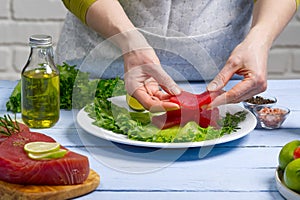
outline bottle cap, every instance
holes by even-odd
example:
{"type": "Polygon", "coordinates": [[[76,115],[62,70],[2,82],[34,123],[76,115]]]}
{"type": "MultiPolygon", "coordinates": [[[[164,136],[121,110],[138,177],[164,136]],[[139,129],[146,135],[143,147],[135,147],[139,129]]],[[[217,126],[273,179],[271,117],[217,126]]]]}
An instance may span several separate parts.
{"type": "Polygon", "coordinates": [[[48,35],[32,35],[29,40],[29,44],[32,46],[51,46],[52,44],[52,37],[48,35]]]}

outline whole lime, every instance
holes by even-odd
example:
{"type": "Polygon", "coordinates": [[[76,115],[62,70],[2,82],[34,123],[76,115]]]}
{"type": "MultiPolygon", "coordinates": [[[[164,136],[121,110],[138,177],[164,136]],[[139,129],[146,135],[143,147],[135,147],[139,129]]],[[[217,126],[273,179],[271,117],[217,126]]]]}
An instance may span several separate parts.
{"type": "Polygon", "coordinates": [[[281,150],[279,154],[279,166],[283,171],[288,164],[288,163],[294,160],[294,151],[299,145],[300,147],[300,140],[294,140],[284,145],[281,150]]]}
{"type": "Polygon", "coordinates": [[[300,192],[300,159],[298,159],[291,161],[286,167],[284,173],[284,181],[287,187],[295,191],[300,192]]]}

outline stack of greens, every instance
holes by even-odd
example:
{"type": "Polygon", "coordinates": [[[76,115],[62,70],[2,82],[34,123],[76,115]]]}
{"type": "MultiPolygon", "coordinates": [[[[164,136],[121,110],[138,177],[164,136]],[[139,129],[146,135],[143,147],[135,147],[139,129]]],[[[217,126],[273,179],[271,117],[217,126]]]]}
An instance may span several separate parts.
{"type": "MultiPolygon", "coordinates": [[[[148,112],[131,112],[124,108],[111,103],[108,99],[114,96],[126,95],[124,81],[119,78],[111,79],[89,79],[89,74],[76,69],[76,66],[71,66],[66,63],[62,65],[58,65],[60,72],[60,103],[61,109],[80,109],[84,107],[85,110],[94,121],[93,124],[116,133],[127,135],[127,137],[133,140],[152,142],[162,142],[166,143],[175,142],[195,142],[217,138],[230,133],[234,132],[239,129],[239,123],[245,119],[247,113],[243,111],[232,114],[228,113],[218,122],[221,128],[217,129],[212,127],[204,128],[200,127],[197,123],[191,121],[183,127],[176,126],[167,129],[161,130],[151,124],[151,118],[152,114],[148,112]]],[[[12,93],[6,105],[8,111],[17,112],[21,112],[21,86],[19,82],[12,93]]]]}

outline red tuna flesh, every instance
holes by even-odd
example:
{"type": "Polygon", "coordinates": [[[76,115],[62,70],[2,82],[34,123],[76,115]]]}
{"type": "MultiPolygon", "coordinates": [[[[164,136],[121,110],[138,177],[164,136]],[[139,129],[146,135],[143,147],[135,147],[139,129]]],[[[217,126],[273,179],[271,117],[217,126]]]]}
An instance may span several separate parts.
{"type": "Polygon", "coordinates": [[[83,183],[87,178],[89,174],[89,165],[88,158],[84,156],[71,151],[70,151],[62,158],[47,160],[34,160],[29,158],[23,148],[26,143],[38,141],[51,142],[55,142],[52,138],[43,134],[35,132],[24,131],[17,134],[12,135],[0,144],[0,180],[16,184],[33,185],[67,185],[83,183]]]}
{"type": "Polygon", "coordinates": [[[200,108],[205,105],[207,105],[213,101],[217,96],[221,94],[221,91],[213,92],[206,91],[200,94],[194,94],[186,91],[182,91],[180,95],[170,97],[170,102],[176,103],[177,104],[182,108],[192,109],[196,109],[200,108]]]}
{"type": "Polygon", "coordinates": [[[218,108],[215,108],[211,109],[181,109],[177,110],[169,111],[161,115],[155,116],[152,117],[152,123],[160,129],[164,129],[172,127],[176,125],[184,126],[187,122],[193,121],[197,122],[201,127],[206,128],[209,126],[212,126],[218,128],[218,126],[217,122],[219,119],[219,110],[218,108]]]}
{"type": "MultiPolygon", "coordinates": [[[[1,126],[0,127],[0,133],[3,132],[9,133],[7,132],[11,131],[10,132],[11,135],[16,134],[20,132],[29,132],[30,130],[28,126],[24,124],[15,122],[13,123],[16,128],[17,126],[17,129],[7,124],[7,126],[8,128],[1,126]],[[11,130],[6,130],[9,129],[11,130]]],[[[9,137],[10,137],[10,135],[2,134],[0,134],[0,144],[9,137]]]]}
{"type": "Polygon", "coordinates": [[[207,91],[200,94],[194,94],[184,91],[180,95],[171,97],[169,102],[177,103],[181,108],[177,110],[168,111],[161,115],[152,117],[152,123],[156,126],[161,129],[165,129],[177,125],[183,126],[190,121],[194,121],[198,123],[201,127],[205,128],[209,126],[213,126],[217,128],[218,126],[217,122],[219,119],[219,112],[218,108],[206,109],[204,106],[208,104],[220,94],[220,92],[209,92],[207,91]]]}

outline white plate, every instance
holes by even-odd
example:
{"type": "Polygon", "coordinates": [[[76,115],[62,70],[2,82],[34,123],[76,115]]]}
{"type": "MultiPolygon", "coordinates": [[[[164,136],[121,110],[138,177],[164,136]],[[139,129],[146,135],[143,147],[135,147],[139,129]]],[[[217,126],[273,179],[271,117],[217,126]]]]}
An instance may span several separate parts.
{"type": "Polygon", "coordinates": [[[283,182],[283,174],[282,170],[279,169],[279,166],[276,170],[275,174],[276,184],[278,190],[281,194],[284,197],[288,200],[300,200],[300,194],[288,188],[283,182]]]}
{"type": "Polygon", "coordinates": [[[92,124],[94,120],[88,116],[88,113],[84,111],[84,108],[79,111],[77,115],[77,122],[80,127],[87,132],[95,136],[109,141],[130,145],[146,147],[163,148],[183,148],[196,147],[211,146],[217,144],[225,143],[231,141],[236,140],[249,134],[255,127],[257,123],[255,116],[249,111],[236,104],[231,104],[225,105],[219,107],[221,117],[224,116],[226,112],[234,113],[239,111],[244,110],[248,113],[245,120],[239,124],[240,129],[235,132],[221,137],[216,139],[197,142],[172,143],[161,143],[138,141],[128,139],[126,135],[118,134],[113,132],[96,126],[92,124]]]}

